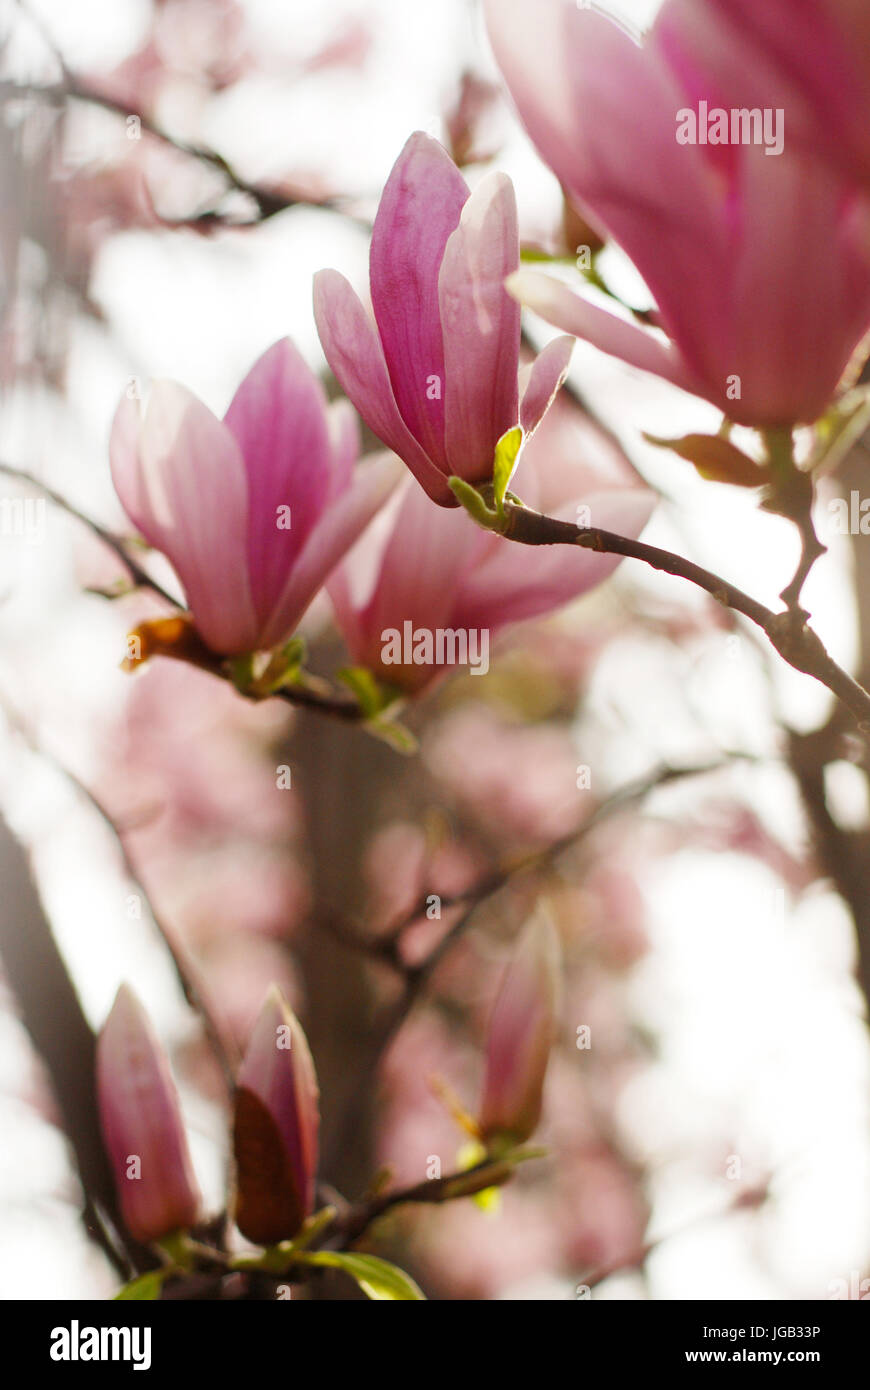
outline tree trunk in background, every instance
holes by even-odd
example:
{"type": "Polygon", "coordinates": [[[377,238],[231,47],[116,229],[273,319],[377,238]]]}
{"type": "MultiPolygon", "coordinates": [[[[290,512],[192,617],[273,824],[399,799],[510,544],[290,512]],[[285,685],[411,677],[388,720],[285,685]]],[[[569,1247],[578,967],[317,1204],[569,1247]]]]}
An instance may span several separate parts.
{"type": "Polygon", "coordinates": [[[382,817],[382,806],[406,775],[404,762],[397,753],[356,727],[302,712],[287,747],[294,785],[304,802],[313,904],[309,929],[296,957],[305,989],[304,1026],[312,1048],[321,1088],[321,1177],[351,1198],[359,1195],[372,1177],[374,1162],[372,1128],[375,1098],[372,1085],[363,1083],[369,1066],[376,979],[362,955],[338,942],[323,921],[331,915],[345,918],[363,915],[366,893],[362,873],[362,855],[382,817]]]}
{"type": "Polygon", "coordinates": [[[95,1038],[85,1016],[33,884],[26,855],[4,822],[0,819],[0,881],[4,887],[0,917],[0,959],[23,1024],[49,1076],[63,1131],[72,1149],[84,1193],[83,1221],[90,1236],[97,1241],[125,1279],[130,1272],[101,1224],[97,1211],[105,1212],[118,1234],[133,1272],[155,1266],[153,1255],[123,1233],[112,1174],[100,1137],[95,1080],[95,1038]]]}

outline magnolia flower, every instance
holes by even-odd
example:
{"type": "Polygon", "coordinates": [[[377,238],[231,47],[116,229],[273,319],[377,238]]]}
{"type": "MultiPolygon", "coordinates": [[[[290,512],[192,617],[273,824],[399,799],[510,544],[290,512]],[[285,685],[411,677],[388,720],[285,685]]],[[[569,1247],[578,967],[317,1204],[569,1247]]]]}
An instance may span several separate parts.
{"type": "Polygon", "coordinates": [[[502,434],[520,423],[528,434],[537,426],[567,371],[571,340],[557,338],[538,358],[519,397],[520,308],[504,291],[504,279],[519,266],[519,241],[515,197],[511,181],[501,174],[489,174],[472,194],[441,144],[418,132],[409,138],[386,184],[374,226],[369,260],[374,324],[346,279],[335,270],[323,270],[315,277],[314,308],[324,352],[335,375],[367,424],[407,465],[431,498],[443,506],[456,505],[446,480],[453,474],[475,485],[492,479],[495,447],[502,434]]]}
{"type": "Polygon", "coordinates": [[[498,62],[527,129],[543,158],[596,225],[622,246],[644,277],[658,307],[657,320],[668,341],[594,305],[553,277],[524,268],[509,281],[510,291],[553,324],[712,402],[736,423],[766,428],[813,421],[825,410],[861,337],[870,325],[870,202],[786,138],[783,152],[769,156],[764,143],[686,143],[687,113],[736,106],[715,59],[703,64],[689,50],[693,8],[666,2],[643,46],[610,19],[567,0],[485,0],[489,29],[498,62]]]}
{"type": "Polygon", "coordinates": [[[195,1224],[200,1204],[200,1195],[193,1172],[176,1091],[167,1060],[138,999],[128,986],[122,985],[97,1041],[96,1058],[97,1089],[102,1132],[114,1176],[124,1221],[132,1236],[142,1242],[155,1241],[195,1224]]]}
{"type": "Polygon", "coordinates": [[[789,139],[815,150],[852,178],[870,184],[870,9],[865,0],[720,0],[672,0],[668,8],[677,22],[685,25],[686,41],[703,62],[723,71],[739,105],[777,106],[784,110],[789,139]]]}
{"type": "Polygon", "coordinates": [[[523,1143],[534,1132],[540,1118],[544,1080],[555,1034],[560,958],[558,939],[550,918],[539,914],[527,928],[505,972],[489,1024],[485,1070],[479,1124],[483,1139],[507,1138],[514,1143],[523,1143]]]}
{"type": "Polygon", "coordinates": [[[384,500],[397,473],[387,458],[353,471],[358,449],[357,421],[346,402],[328,408],[321,385],[288,339],[277,342],[258,360],[239,387],[222,423],[186,388],[174,382],[156,382],[143,415],[136,400],[124,399],[116,412],[110,443],[112,477],[124,509],[149,543],[170,558],[182,584],[199,633],[211,650],[225,655],[270,649],[291,635],[315,593],[384,500]]]}
{"type": "MultiPolygon", "coordinates": [[[[463,511],[436,509],[411,479],[400,488],[327,584],[339,626],[355,662],[372,670],[382,682],[414,695],[443,673],[434,640],[438,632],[453,634],[452,647],[461,655],[462,637],[471,667],[483,671],[491,637],[508,624],[547,613],[604,581],[620,560],[615,556],[558,547],[527,548],[518,560],[516,544],[473,525],[463,511]],[[432,635],[433,659],[426,662],[426,634],[432,635]]],[[[527,504],[556,516],[638,537],[650,515],[655,501],[617,448],[599,432],[577,407],[559,398],[522,454],[512,485],[527,504]]],[[[448,659],[451,652],[445,639],[441,654],[448,659]]]]}
{"type": "Polygon", "coordinates": [[[314,1207],[319,1125],[318,1088],[314,1066],[304,1032],[277,987],[272,986],[257,1020],[238,1077],[234,1116],[234,1148],[237,1170],[236,1224],[248,1239],[265,1246],[294,1236],[314,1207]]]}

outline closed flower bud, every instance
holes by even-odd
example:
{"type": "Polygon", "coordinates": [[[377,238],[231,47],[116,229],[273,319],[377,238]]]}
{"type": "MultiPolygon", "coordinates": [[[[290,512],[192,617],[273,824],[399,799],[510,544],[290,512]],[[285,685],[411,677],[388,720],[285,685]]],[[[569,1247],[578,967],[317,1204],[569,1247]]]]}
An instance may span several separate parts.
{"type": "Polygon", "coordinates": [[[505,972],[489,1024],[485,1073],[479,1127],[484,1140],[505,1139],[521,1144],[531,1136],[540,1119],[544,1079],[555,1032],[559,971],[559,947],[555,929],[549,918],[540,915],[530,924],[505,972]]]}
{"type": "Polygon", "coordinates": [[[141,1242],[155,1241],[196,1222],[201,1196],[193,1172],[176,1090],[166,1058],[141,1004],[128,986],[122,985],[97,1042],[96,1060],[98,1099],[103,1136],[114,1174],[123,1219],[131,1235],[141,1242]]]}
{"type": "Polygon", "coordinates": [[[255,1244],[268,1245],[293,1237],[313,1210],[319,1130],[318,1086],[313,1062],[303,1030],[277,987],[271,988],[253,1030],[238,1078],[234,1118],[234,1148],[237,1170],[236,1223],[243,1234],[255,1244]]]}

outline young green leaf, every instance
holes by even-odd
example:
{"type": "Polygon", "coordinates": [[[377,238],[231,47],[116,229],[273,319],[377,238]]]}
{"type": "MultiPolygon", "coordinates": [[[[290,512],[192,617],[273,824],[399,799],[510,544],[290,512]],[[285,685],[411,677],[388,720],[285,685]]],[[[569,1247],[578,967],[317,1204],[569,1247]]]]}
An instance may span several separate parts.
{"type": "Polygon", "coordinates": [[[159,1299],[161,1291],[162,1284],[169,1274],[174,1272],[172,1268],[168,1267],[147,1272],[123,1286],[115,1296],[114,1301],[154,1301],[159,1299]]]}
{"type": "Polygon", "coordinates": [[[448,484],[458,501],[469,514],[476,523],[486,529],[493,530],[499,529],[500,522],[499,513],[488,507],[483,497],[473,486],[457,476],[449,476],[448,484]]]}
{"type": "Polygon", "coordinates": [[[316,1252],[300,1252],[296,1262],[312,1265],[330,1267],[342,1269],[354,1279],[369,1299],[388,1301],[416,1301],[425,1300],[425,1296],[415,1282],[403,1271],[388,1261],[372,1255],[347,1252],[320,1251],[316,1252]]]}
{"type": "Polygon", "coordinates": [[[520,426],[516,426],[504,433],[496,445],[493,476],[494,497],[497,513],[501,517],[504,513],[504,500],[509,482],[515,468],[517,459],[523,440],[523,431],[520,426]]]}

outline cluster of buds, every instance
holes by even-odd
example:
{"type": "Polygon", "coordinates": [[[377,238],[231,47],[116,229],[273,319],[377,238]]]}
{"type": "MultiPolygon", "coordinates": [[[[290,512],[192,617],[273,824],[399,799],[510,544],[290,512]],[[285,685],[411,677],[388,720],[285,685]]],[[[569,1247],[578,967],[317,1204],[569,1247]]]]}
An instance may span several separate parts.
{"type": "MultiPolygon", "coordinates": [[[[233,1218],[241,1234],[253,1244],[266,1247],[293,1240],[314,1213],[318,1155],[319,1095],[314,1065],[303,1029],[276,986],[271,989],[256,1021],[237,1078],[234,1101],[233,1142],[236,1172],[233,1218]]],[[[122,1217],[130,1233],[141,1242],[168,1242],[197,1224],[203,1203],[193,1171],[178,1096],[167,1059],[135,994],[123,985],[100,1035],[97,1052],[97,1081],[103,1136],[114,1173],[122,1217]]],[[[503,977],[489,1024],[484,1085],[477,1128],[487,1155],[499,1159],[528,1139],[540,1120],[544,1079],[555,1030],[559,946],[550,920],[537,917],[522,937],[503,977]]]]}
{"type": "MultiPolygon", "coordinates": [[[[141,1242],[160,1242],[197,1224],[202,1199],[194,1176],[178,1096],[167,1059],[141,1005],[129,986],[123,985],[100,1035],[97,1050],[97,1082],[103,1138],[113,1169],[122,1217],[130,1233],[141,1242]]],[[[237,1172],[235,1220],[241,1232],[254,1243],[265,1245],[294,1237],[313,1210],[319,1119],[317,1079],[304,1032],[277,988],[272,988],[260,1012],[239,1072],[235,1095],[233,1133],[237,1172]]]]}

